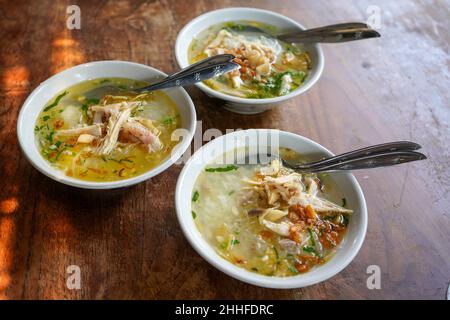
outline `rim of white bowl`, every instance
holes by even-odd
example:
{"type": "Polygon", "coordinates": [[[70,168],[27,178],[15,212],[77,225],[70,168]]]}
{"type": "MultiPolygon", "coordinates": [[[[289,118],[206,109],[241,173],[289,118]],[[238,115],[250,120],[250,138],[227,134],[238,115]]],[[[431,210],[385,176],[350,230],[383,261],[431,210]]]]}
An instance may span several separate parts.
{"type": "MultiPolygon", "coordinates": [[[[176,162],[180,158],[190,145],[196,129],[196,124],[197,118],[194,103],[184,88],[173,88],[180,91],[192,117],[192,121],[188,124],[189,136],[174,147],[177,148],[175,153],[170,155],[158,166],[138,176],[122,180],[105,182],[99,182],[85,181],[69,177],[61,173],[46,162],[40,154],[39,155],[44,161],[45,165],[40,163],[30,156],[29,152],[25,146],[25,139],[23,131],[24,121],[27,109],[32,108],[31,103],[45,88],[51,80],[70,74],[79,69],[94,67],[92,65],[112,65],[110,64],[125,65],[143,68],[155,73],[159,76],[168,76],[165,73],[157,69],[146,65],[128,61],[116,60],[103,60],[84,63],[64,70],[48,78],[32,91],[22,105],[18,118],[16,127],[19,144],[21,150],[33,167],[48,177],[58,182],[75,187],[87,189],[113,189],[131,186],[149,179],[163,172],[176,162]]],[[[33,146],[37,148],[35,140],[33,146]]],[[[33,126],[36,120],[37,119],[33,119],[33,126]]],[[[44,105],[38,107],[43,109],[44,105]]],[[[99,74],[98,78],[103,77],[99,74]]]]}
{"type": "MultiPolygon", "coordinates": [[[[322,48],[319,44],[315,44],[312,46],[316,49],[318,57],[316,73],[312,74],[311,78],[296,89],[288,94],[279,97],[255,99],[243,98],[238,97],[222,93],[211,88],[201,82],[195,84],[199,89],[216,98],[236,103],[253,105],[274,104],[287,100],[303,93],[310,89],[319,79],[321,77],[324,67],[324,56],[322,48]]],[[[262,9],[247,7],[233,7],[209,11],[193,19],[189,22],[179,31],[175,45],[175,57],[180,68],[188,67],[189,63],[183,65],[181,56],[184,56],[188,54],[187,52],[180,52],[181,40],[193,25],[207,19],[209,15],[220,13],[227,14],[225,13],[234,11],[249,12],[257,12],[270,15],[284,20],[296,25],[296,27],[302,30],[306,29],[303,25],[290,18],[278,13],[271,11],[262,9]]],[[[204,30],[213,24],[211,24],[202,29],[204,30]]]]}
{"type": "MultiPolygon", "coordinates": [[[[350,180],[351,185],[355,190],[355,195],[361,209],[358,213],[361,219],[355,240],[353,241],[352,250],[348,250],[346,255],[338,265],[333,261],[334,257],[324,265],[317,267],[316,271],[325,266],[334,265],[331,270],[321,272],[312,276],[310,272],[294,276],[286,277],[274,277],[257,274],[236,266],[218,255],[212,247],[202,236],[193,222],[191,228],[188,225],[188,219],[192,219],[191,212],[180,207],[183,197],[191,197],[191,193],[187,194],[181,191],[185,178],[193,163],[203,154],[207,154],[209,149],[213,149],[215,145],[221,144],[223,139],[231,139],[235,136],[249,134],[253,131],[259,131],[268,134],[276,132],[282,135],[290,136],[313,146],[322,152],[332,156],[333,153],[318,143],[300,135],[289,132],[273,129],[248,129],[227,134],[213,140],[204,145],[198,150],[194,154],[188,161],[182,170],[178,178],[175,195],[175,203],[178,221],[185,236],[196,252],[214,267],[228,275],[243,282],[262,287],[278,289],[290,289],[306,287],[322,282],[331,278],[347,267],[353,260],[360,250],[364,241],[366,235],[368,220],[367,206],[363,192],[359,184],[354,176],[348,172],[343,174],[350,180]]],[[[210,161],[215,160],[211,157],[210,161]]]]}

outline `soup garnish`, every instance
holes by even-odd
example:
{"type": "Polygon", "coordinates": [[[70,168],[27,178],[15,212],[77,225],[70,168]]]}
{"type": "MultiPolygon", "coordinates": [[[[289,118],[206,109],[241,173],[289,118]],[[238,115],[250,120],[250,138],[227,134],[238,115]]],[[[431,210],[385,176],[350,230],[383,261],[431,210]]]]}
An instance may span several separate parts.
{"type": "Polygon", "coordinates": [[[171,98],[161,91],[139,94],[126,90],[146,86],[147,82],[121,78],[107,78],[85,81],[68,88],[53,99],[44,107],[36,122],[35,135],[40,152],[44,158],[67,175],[78,179],[92,181],[114,181],[137,176],[159,165],[170,153],[176,143],[171,140],[171,133],[180,126],[179,111],[171,98]],[[125,92],[118,96],[100,94],[102,86],[118,86],[125,92]],[[97,91],[98,95],[91,95],[97,91]]]}
{"type": "MultiPolygon", "coordinates": [[[[198,177],[194,187],[192,198],[192,215],[196,225],[202,235],[220,256],[234,264],[247,270],[265,275],[282,277],[300,274],[326,262],[334,255],[345,235],[352,210],[336,204],[330,200],[344,199],[339,193],[335,185],[326,175],[300,174],[282,166],[280,160],[272,160],[269,165],[237,165],[231,171],[229,166],[207,166],[198,177]]],[[[283,157],[298,157],[292,150],[282,149],[283,157]]]]}
{"type": "Polygon", "coordinates": [[[236,56],[235,60],[242,68],[211,79],[204,82],[213,89],[223,93],[244,98],[270,98],[285,95],[299,87],[304,81],[311,66],[310,56],[300,46],[285,43],[270,37],[258,34],[244,33],[240,32],[242,25],[251,25],[271,31],[274,27],[257,22],[249,21],[229,22],[215,25],[202,32],[191,43],[188,56],[190,64],[211,56],[228,53],[236,56]]]}

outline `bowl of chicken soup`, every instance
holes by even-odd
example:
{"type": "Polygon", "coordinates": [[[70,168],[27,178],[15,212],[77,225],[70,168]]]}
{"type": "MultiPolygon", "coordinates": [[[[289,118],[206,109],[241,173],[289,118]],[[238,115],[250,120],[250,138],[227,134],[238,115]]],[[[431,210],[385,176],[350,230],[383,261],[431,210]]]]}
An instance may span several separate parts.
{"type": "Polygon", "coordinates": [[[289,18],[274,12],[252,8],[227,8],[206,13],[192,20],[178,34],[175,49],[175,54],[179,66],[183,68],[200,60],[214,55],[227,53],[232,54],[236,57],[234,61],[240,64],[241,68],[195,85],[209,96],[223,101],[223,107],[234,112],[244,114],[252,114],[259,113],[278,106],[283,102],[306,92],[317,82],[323,70],[324,62],[322,50],[318,44],[292,44],[279,41],[269,35],[306,29],[301,24],[289,18]],[[266,34],[248,32],[246,26],[254,26],[268,33],[266,34]]]}
{"type": "Polygon", "coordinates": [[[189,145],[195,131],[196,115],[192,101],[184,89],[180,87],[140,94],[134,93],[133,89],[145,86],[166,76],[163,72],[145,65],[123,61],[99,61],[79,65],[56,74],[38,86],[25,101],[18,117],[17,134],[21,149],[33,166],[41,172],[56,181],[76,187],[92,189],[109,189],[129,186],[146,180],[166,170],[182,155],[189,145]]]}
{"type": "Polygon", "coordinates": [[[214,267],[234,278],[257,286],[273,288],[297,288],[312,285],[329,279],[344,269],[356,256],[364,240],[367,227],[367,209],[363,193],[354,176],[348,172],[320,174],[301,174],[282,166],[281,158],[294,162],[307,162],[334,155],[319,144],[304,137],[284,131],[260,129],[233,132],[215,139],[198,150],[187,163],[180,174],[177,184],[175,199],[178,220],[186,237],[195,250],[214,267]]]}

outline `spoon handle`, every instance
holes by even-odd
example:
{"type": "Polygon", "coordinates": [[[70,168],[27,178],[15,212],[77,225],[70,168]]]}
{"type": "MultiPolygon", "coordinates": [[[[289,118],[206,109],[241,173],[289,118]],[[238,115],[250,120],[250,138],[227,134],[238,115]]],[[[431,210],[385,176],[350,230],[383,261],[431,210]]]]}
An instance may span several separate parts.
{"type": "Polygon", "coordinates": [[[186,86],[190,85],[215,77],[233,70],[239,69],[240,65],[234,62],[230,62],[218,63],[209,65],[205,67],[197,68],[171,76],[166,78],[160,82],[138,89],[139,92],[145,92],[174,87],[179,86],[186,86]]]}
{"type": "Polygon", "coordinates": [[[363,29],[370,29],[370,28],[366,23],[356,22],[350,22],[346,23],[341,23],[324,26],[321,27],[311,28],[303,31],[306,32],[327,31],[340,31],[344,30],[363,29]]]}
{"type": "Polygon", "coordinates": [[[421,153],[413,151],[394,151],[396,152],[391,152],[371,155],[354,159],[344,161],[321,166],[315,168],[311,168],[303,170],[297,170],[300,172],[316,173],[321,172],[327,172],[341,170],[353,170],[366,169],[386,166],[390,166],[398,164],[405,163],[413,161],[422,160],[426,159],[426,156],[421,153]]]}
{"type": "Polygon", "coordinates": [[[306,43],[310,42],[315,43],[337,43],[380,37],[380,34],[376,31],[369,28],[366,24],[360,23],[344,23],[342,24],[338,24],[290,33],[278,36],[277,38],[282,41],[292,43],[300,43],[298,42],[306,43]]]}

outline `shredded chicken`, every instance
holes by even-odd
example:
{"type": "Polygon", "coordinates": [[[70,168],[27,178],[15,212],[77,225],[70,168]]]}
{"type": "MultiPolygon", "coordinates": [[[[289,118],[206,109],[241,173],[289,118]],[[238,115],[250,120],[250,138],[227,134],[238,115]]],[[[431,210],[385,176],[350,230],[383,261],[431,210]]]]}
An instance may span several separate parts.
{"type": "Polygon", "coordinates": [[[277,56],[282,49],[278,45],[274,46],[269,46],[258,40],[250,41],[243,36],[231,33],[223,28],[218,33],[216,37],[208,44],[204,51],[207,56],[211,56],[220,54],[229,53],[234,54],[236,57],[235,62],[241,65],[240,70],[236,70],[225,75],[225,76],[229,78],[234,88],[240,88],[243,83],[242,76],[247,77],[254,77],[259,80],[261,76],[266,76],[272,73],[272,65],[276,62],[277,56]]]}
{"type": "Polygon", "coordinates": [[[57,131],[56,134],[62,136],[78,136],[83,134],[87,134],[99,137],[100,135],[101,137],[102,133],[103,124],[94,124],[92,125],[79,127],[77,128],[61,130],[57,131]]]}
{"type": "Polygon", "coordinates": [[[114,112],[117,112],[121,110],[128,109],[132,109],[138,106],[143,102],[139,101],[133,101],[131,102],[122,102],[104,105],[94,105],[89,107],[89,111],[94,113],[99,112],[100,112],[106,115],[110,115],[114,112]]]}
{"type": "MultiPolygon", "coordinates": [[[[249,192],[255,192],[263,202],[265,209],[257,208],[249,210],[249,215],[252,216],[258,215],[260,224],[277,234],[284,237],[288,237],[300,243],[304,240],[305,234],[304,224],[297,224],[301,219],[312,221],[316,219],[318,214],[325,216],[330,215],[332,216],[339,213],[348,214],[352,213],[352,210],[346,209],[318,196],[319,188],[317,181],[309,176],[305,177],[289,169],[283,167],[279,160],[273,160],[269,166],[262,167],[259,171],[254,180],[246,180],[242,181],[252,186],[244,188],[249,192]],[[308,188],[304,187],[306,182],[308,188]]],[[[247,199],[251,195],[247,193],[247,199]]]]}
{"type": "Polygon", "coordinates": [[[150,119],[139,117],[132,117],[131,114],[134,109],[142,105],[141,101],[126,101],[117,103],[94,105],[89,107],[87,115],[92,119],[92,125],[57,131],[57,135],[78,136],[77,141],[79,143],[89,144],[94,142],[94,140],[98,142],[97,147],[92,151],[99,155],[106,155],[111,153],[116,147],[119,140],[123,142],[143,145],[147,149],[149,153],[157,151],[161,149],[163,145],[159,138],[159,130],[155,127],[150,119]]]}
{"type": "Polygon", "coordinates": [[[145,126],[139,122],[134,120],[131,118],[123,124],[123,130],[124,134],[128,134],[136,138],[143,144],[147,146],[149,152],[160,150],[162,146],[162,144],[158,137],[154,134],[145,126]]]}
{"type": "Polygon", "coordinates": [[[108,123],[106,135],[102,140],[96,151],[97,154],[101,154],[106,155],[108,154],[115,148],[122,125],[126,122],[131,113],[130,109],[125,109],[118,112],[112,112],[109,118],[108,123]]]}

